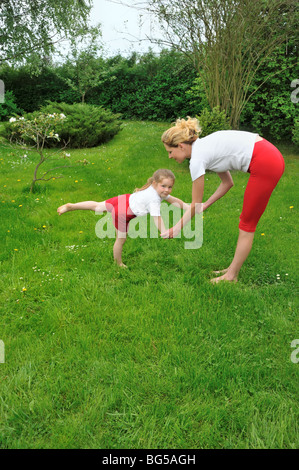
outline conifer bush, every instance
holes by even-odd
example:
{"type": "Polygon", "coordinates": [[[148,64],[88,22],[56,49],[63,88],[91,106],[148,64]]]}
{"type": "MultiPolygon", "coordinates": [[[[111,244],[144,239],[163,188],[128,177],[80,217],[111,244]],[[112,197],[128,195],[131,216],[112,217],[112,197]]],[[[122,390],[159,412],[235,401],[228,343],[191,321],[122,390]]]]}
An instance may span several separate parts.
{"type": "MultiPolygon", "coordinates": [[[[27,114],[23,116],[28,120],[34,120],[38,114],[42,113],[46,115],[53,114],[62,114],[67,117],[62,123],[58,122],[55,126],[55,131],[59,136],[61,142],[68,142],[68,148],[85,148],[94,147],[109,141],[120,131],[121,127],[120,114],[114,114],[109,110],[99,106],[84,104],[68,104],[64,103],[48,102],[45,106],[41,107],[40,111],[27,114]]],[[[6,127],[6,137],[11,139],[12,129],[9,122],[6,127]]],[[[46,146],[57,146],[57,141],[46,142],[46,146]]]]}

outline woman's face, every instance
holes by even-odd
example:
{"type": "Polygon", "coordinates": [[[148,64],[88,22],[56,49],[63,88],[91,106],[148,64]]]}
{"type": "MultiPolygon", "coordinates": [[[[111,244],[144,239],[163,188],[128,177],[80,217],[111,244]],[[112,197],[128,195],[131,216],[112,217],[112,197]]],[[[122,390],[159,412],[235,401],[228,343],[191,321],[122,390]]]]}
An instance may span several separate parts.
{"type": "Polygon", "coordinates": [[[177,147],[171,147],[166,144],[164,144],[165,148],[169,155],[169,158],[172,159],[176,160],[178,163],[182,163],[186,158],[190,158],[191,154],[192,146],[188,144],[180,143],[179,143],[177,147]]]}

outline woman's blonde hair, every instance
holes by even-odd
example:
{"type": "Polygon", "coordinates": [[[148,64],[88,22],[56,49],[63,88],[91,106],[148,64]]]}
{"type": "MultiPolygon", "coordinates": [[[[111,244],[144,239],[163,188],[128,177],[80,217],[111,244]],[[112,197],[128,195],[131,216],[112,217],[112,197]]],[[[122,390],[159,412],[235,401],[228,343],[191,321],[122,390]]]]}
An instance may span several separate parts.
{"type": "Polygon", "coordinates": [[[183,143],[192,144],[198,137],[201,132],[201,128],[200,127],[199,122],[196,118],[192,118],[188,116],[187,120],[183,119],[177,119],[173,126],[164,132],[161,138],[162,142],[167,145],[171,147],[177,147],[179,143],[183,143]]]}
{"type": "Polygon", "coordinates": [[[134,192],[136,192],[144,190],[148,188],[153,182],[160,183],[163,179],[168,178],[173,180],[174,183],[175,179],[175,176],[171,170],[165,169],[160,169],[156,171],[155,171],[153,175],[147,181],[147,183],[140,188],[136,188],[134,192]]]}

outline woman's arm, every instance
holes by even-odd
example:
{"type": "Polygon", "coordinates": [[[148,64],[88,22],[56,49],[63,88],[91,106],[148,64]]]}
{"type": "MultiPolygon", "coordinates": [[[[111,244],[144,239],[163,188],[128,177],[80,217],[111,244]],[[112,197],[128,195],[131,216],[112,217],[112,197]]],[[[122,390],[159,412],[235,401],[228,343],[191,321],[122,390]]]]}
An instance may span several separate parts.
{"type": "Polygon", "coordinates": [[[221,182],[219,186],[209,199],[203,204],[203,210],[204,210],[211,206],[212,204],[225,195],[234,184],[231,175],[229,171],[225,171],[227,172],[217,173],[221,180],[221,182]]]}
{"type": "Polygon", "coordinates": [[[204,189],[204,175],[202,175],[193,182],[192,189],[192,202],[187,209],[183,216],[176,225],[165,232],[161,233],[161,237],[166,238],[172,238],[178,235],[182,228],[194,217],[195,213],[199,213],[202,212],[202,201],[204,189]]]}

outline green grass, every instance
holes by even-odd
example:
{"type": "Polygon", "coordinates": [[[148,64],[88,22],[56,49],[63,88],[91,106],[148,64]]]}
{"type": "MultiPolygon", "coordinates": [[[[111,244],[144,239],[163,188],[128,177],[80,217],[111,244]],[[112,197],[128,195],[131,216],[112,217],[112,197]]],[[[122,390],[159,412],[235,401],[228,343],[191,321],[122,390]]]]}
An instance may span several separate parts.
{"type": "MultiPolygon", "coordinates": [[[[237,284],[211,285],[212,270],[227,267],[234,253],[243,194],[248,175],[234,172],[235,187],[205,213],[203,246],[197,250],[185,250],[183,239],[127,239],[122,260],[128,265],[127,271],[114,265],[112,253],[113,239],[97,239],[94,227],[99,217],[91,212],[79,211],[57,217],[56,208],[63,203],[85,200],[102,200],[141,187],[157,168],[171,168],[177,178],[172,194],[189,202],[191,195],[191,182],[188,165],[179,165],[168,159],[159,138],[166,125],[159,123],[131,122],[107,145],[94,149],[70,151],[73,162],[86,158],[90,165],[74,164],[72,168],[63,170],[65,177],[42,184],[34,195],[28,192],[36,158],[20,164],[22,151],[14,151],[1,147],[0,166],[1,215],[0,338],[5,343],[5,363],[0,364],[0,448],[99,448],[103,449],[168,448],[298,448],[298,365],[291,361],[291,341],[299,337],[296,305],[297,265],[297,156],[292,148],[284,147],[286,170],[258,226],[252,251],[242,270],[237,284]]],[[[205,199],[215,190],[221,180],[210,172],[206,177],[205,199]]]]}

